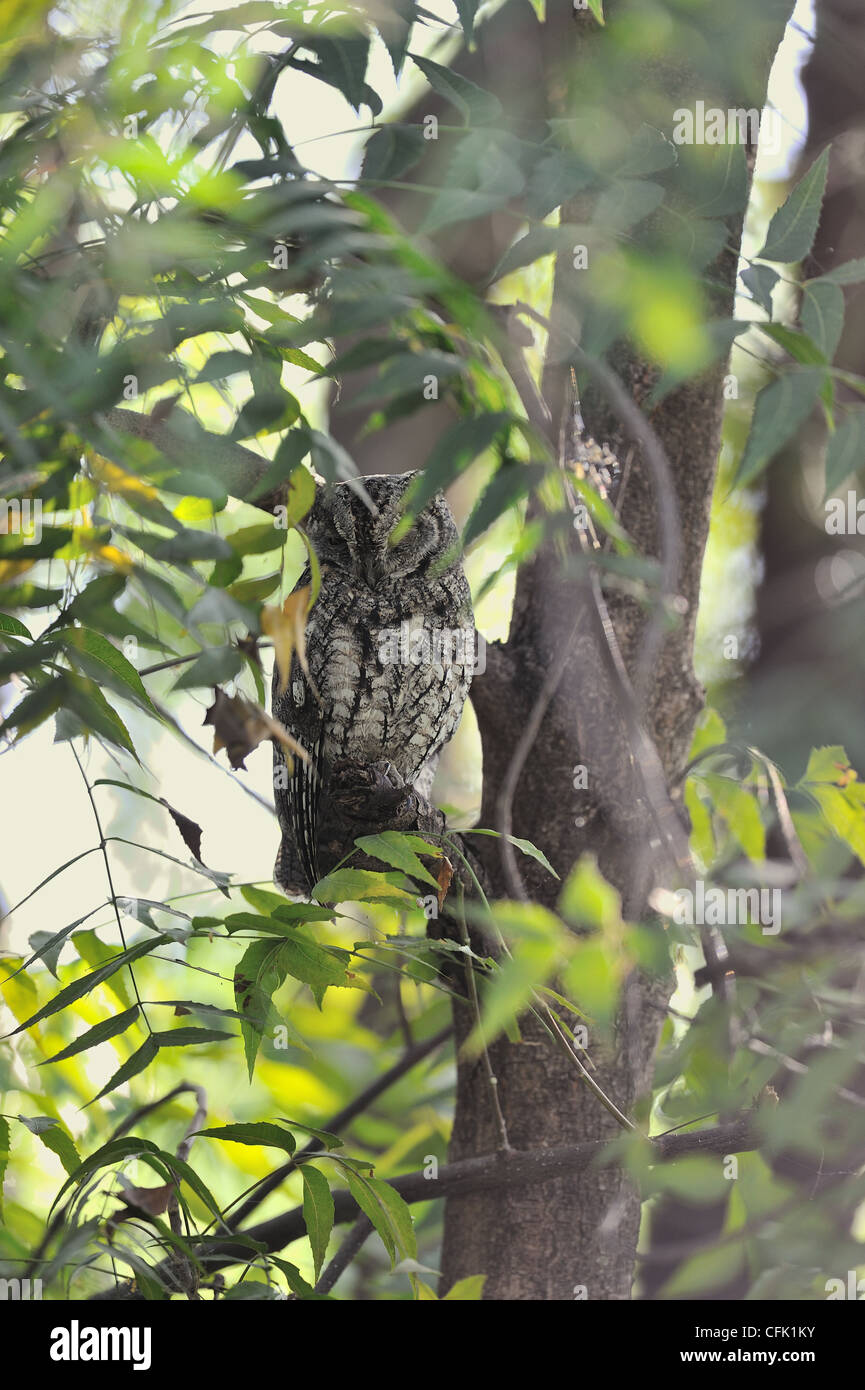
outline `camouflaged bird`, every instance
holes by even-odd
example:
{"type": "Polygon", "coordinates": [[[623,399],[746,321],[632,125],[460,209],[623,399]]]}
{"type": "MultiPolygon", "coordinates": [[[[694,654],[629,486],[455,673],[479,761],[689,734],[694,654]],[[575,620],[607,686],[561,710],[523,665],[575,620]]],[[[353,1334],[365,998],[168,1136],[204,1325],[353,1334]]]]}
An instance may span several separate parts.
{"type": "MultiPolygon", "coordinates": [[[[393,780],[428,795],[440,750],[457,729],[472,675],[475,635],[469,588],[459,557],[458,533],[446,500],[439,493],[420,511],[409,531],[394,542],[391,535],[403,516],[403,499],[416,474],[376,475],[361,479],[366,498],[346,482],[320,491],[305,526],[321,567],[321,588],[305,629],[310,684],[295,655],[284,690],[274,670],[272,712],[310,756],[309,764],[297,757],[289,770],[281,747],[274,743],[274,791],[282,838],[274,878],[287,893],[306,893],[318,879],[319,810],[337,768],[347,763],[388,765],[397,775],[393,780]]],[[[295,588],[311,583],[308,566],[295,588]]]]}

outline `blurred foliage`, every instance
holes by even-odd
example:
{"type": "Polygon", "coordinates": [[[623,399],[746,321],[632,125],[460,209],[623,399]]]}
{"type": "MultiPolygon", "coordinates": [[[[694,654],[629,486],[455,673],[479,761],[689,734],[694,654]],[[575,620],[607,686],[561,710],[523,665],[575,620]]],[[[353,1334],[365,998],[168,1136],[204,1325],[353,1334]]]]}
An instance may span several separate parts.
{"type": "MultiPolygon", "coordinates": [[[[0,1057],[0,1171],[8,1156],[0,1260],[10,1277],[33,1261],[49,1296],[82,1298],[120,1275],[150,1299],[167,1296],[160,1259],[195,1268],[192,1234],[218,1236],[242,1195],[311,1135],[317,1145],[261,1210],[302,1205],[306,1232],[282,1258],[257,1250],[218,1287],[222,1297],[312,1296],[331,1241],[332,1188],[348,1187],[380,1236],[347,1273],[340,1295],[429,1299],[441,1217],[434,1202],[406,1206],[382,1180],[445,1158],[454,1063],[434,1051],[353,1119],[343,1152],[327,1121],[450,1016],[454,958],[474,968],[483,1007],[469,1046],[479,1050],[527,1009],[542,1010],[578,1049],[612,1028],[628,973],[680,971],[647,1123],[653,1132],[753,1108],[762,1153],[743,1155],[733,1188],[709,1157],[652,1168],[639,1141],[622,1148],[649,1206],[662,1190],[701,1203],[734,1192],[722,1245],[682,1264],[669,1297],[747,1262],[751,1297],[823,1297],[821,1277],[856,1265],[859,1247],[836,1213],[861,1199],[862,1178],[846,1162],[864,1135],[855,1075],[865,803],[843,748],[820,749],[795,787],[755,749],[739,747],[714,709],[703,714],[683,788],[698,872],[724,892],[765,888],[786,852],[800,871],[782,879],[784,933],[766,934],[756,912],[723,930],[739,974],[731,1009],[700,975],[704,933],[660,896],[651,921],[624,921],[618,896],[588,857],[566,868],[555,911],[530,903],[472,899],[464,914],[502,947],[497,961],[425,934],[443,891],[440,861],[460,848],[399,835],[371,846],[385,873],[342,865],[302,904],[204,864],[196,808],[149,797],[176,826],[197,891],[157,899],[116,896],[102,785],[145,795],[129,712],[171,730],[172,693],[155,700],[151,668],[169,669],[174,691],[215,688],[216,749],[230,745],[226,712],[243,719],[249,753],[269,737],[262,655],[309,550],[303,527],[319,479],[354,478],[353,461],[326,429],[324,388],[374,367],[360,397],[371,431],[441,400],[453,417],[409,499],[409,516],[438,488],[463,486],[470,501],[463,539],[481,626],[503,637],[514,574],[550,532],[572,527],[560,471],[530,412],[517,363],[538,377],[555,265],[575,267],[563,294],[584,348],[597,355],[625,336],[644,354],[655,378],[651,406],[741,342],[764,374],[755,403],[730,393],[723,486],[750,487],[816,404],[828,420],[827,489],[843,484],[860,460],[864,411],[835,406],[842,286],[865,280],[865,261],[803,285],[798,325],[783,312],[777,287],[792,283],[815,235],[827,172],[824,155],[792,190],[740,268],[755,313],[731,323],[715,317],[713,267],[745,207],[747,180],[742,146],[676,145],[665,86],[624,82],[636,54],[670,62],[695,53],[710,96],[734,67],[759,106],[756,16],[683,1],[629,8],[604,26],[605,62],[578,64],[579,102],[543,124],[511,119],[496,97],[458,74],[429,39],[453,31],[411,0],[325,9],[259,0],[204,13],[139,0],[106,16],[72,3],[7,5],[0,51],[0,490],[9,506],[0,545],[0,680],[16,682],[0,733],[13,745],[52,719],[56,743],[109,748],[119,777],[86,782],[107,877],[107,899],[75,907],[4,959],[2,989],[13,1032],[0,1057]],[[408,121],[370,125],[357,178],[330,181],[304,164],[270,107],[301,76],[340,93],[360,121],[384,113],[370,60],[383,44],[395,74],[447,101],[452,122],[436,126],[441,175],[426,185],[427,130],[408,121]],[[434,235],[493,213],[512,220],[514,237],[487,285],[464,285],[437,258],[434,235]],[[840,1170],[809,1204],[771,1162],[790,1153],[840,1170]],[[379,195],[404,183],[417,205],[418,234],[406,234],[379,195]],[[209,1098],[191,1156],[181,1156],[197,1085],[209,1098]],[[534,330],[512,335],[504,305],[527,301],[534,330]],[[180,444],[169,452],[144,437],[164,425],[180,444]],[[286,487],[283,515],[255,503],[286,487]],[[151,418],[137,435],[117,409],[151,418]],[[782,1069],[789,1083],[780,1100],[766,1089],[782,1069]],[[528,498],[538,499],[540,520],[523,525],[528,498]],[[128,1135],[146,1115],[148,1140],[128,1135]]],[[[599,570],[648,605],[657,598],[657,574],[611,524],[615,549],[598,553],[599,570]]],[[[470,42],[477,5],[459,3],[458,22],[470,42]]],[[[448,1296],[479,1298],[483,1270],[448,1296]]],[[[142,885],[153,846],[133,840],[142,885]]]]}

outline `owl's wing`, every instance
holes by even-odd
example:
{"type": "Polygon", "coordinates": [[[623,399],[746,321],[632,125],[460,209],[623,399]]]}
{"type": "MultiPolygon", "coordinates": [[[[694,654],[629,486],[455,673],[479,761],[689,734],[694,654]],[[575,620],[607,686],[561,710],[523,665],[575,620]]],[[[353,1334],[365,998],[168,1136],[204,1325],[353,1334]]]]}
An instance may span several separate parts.
{"type": "Polygon", "coordinates": [[[320,766],[324,722],[320,719],[318,736],[314,745],[306,747],[311,757],[309,763],[295,757],[293,768],[289,775],[289,795],[295,843],[310,889],[320,878],[317,866],[317,837],[318,803],[321,781],[317,770],[320,766]]]}

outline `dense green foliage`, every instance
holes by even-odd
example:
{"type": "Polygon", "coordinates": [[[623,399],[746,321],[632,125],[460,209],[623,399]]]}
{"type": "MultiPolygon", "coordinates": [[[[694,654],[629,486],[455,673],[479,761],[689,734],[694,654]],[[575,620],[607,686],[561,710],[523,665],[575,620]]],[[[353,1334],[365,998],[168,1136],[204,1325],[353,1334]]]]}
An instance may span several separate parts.
{"type": "MultiPolygon", "coordinates": [[[[323,1127],[412,1041],[433,1037],[449,1020],[451,986],[441,964],[468,948],[427,939],[424,908],[442,892],[437,866],[460,849],[399,836],[364,846],[390,867],[383,875],[345,865],[318,885],[311,904],[289,903],[264,880],[243,884],[201,861],[202,808],[155,799],[133,728],[171,736],[178,691],[224,691],[215,715],[218,757],[269,759],[263,657],[300,641],[304,614],[282,608],[308,554],[303,528],[317,474],[330,482],[354,476],[354,463],[327,430],[324,386],[376,367],[360,398],[370,431],[443,400],[454,416],[409,500],[411,508],[465,474],[473,500],[462,534],[477,600],[493,594],[505,612],[513,573],[547,537],[572,529],[562,474],[513,374],[545,346],[554,257],[588,256],[569,293],[583,348],[596,356],[626,336],[655,368],[651,407],[745,336],[769,379],[730,411],[741,438],[727,485],[750,486],[818,403],[828,421],[827,494],[844,484],[863,456],[865,409],[836,409],[833,358],[844,319],[843,286],[865,280],[865,260],[803,285],[799,322],[776,321],[774,291],[811,249],[826,181],[827,155],[793,188],[743,272],[743,318],[715,319],[711,268],[748,196],[743,146],[675,146],[659,92],[646,87],[642,120],[620,119],[607,97],[638,37],[638,20],[610,27],[607,66],[584,84],[584,106],[536,127],[510,121],[496,97],[458,75],[431,40],[456,36],[413,0],[326,9],[256,0],[202,15],[138,2],[97,23],[77,6],[9,5],[0,46],[0,494],[41,508],[38,538],[11,524],[0,538],[0,680],[15,679],[0,733],[12,748],[52,720],[58,759],[75,753],[108,878],[102,902],[79,902],[2,959],[9,1032],[0,1055],[0,1171],[9,1155],[0,1257],[10,1278],[31,1261],[50,1296],[82,1298],[118,1274],[151,1298],[166,1296],[156,1265],[173,1250],[195,1265],[191,1234],[219,1234],[242,1193],[311,1136],[322,1143],[285,1184],[303,1208],[307,1234],[283,1260],[254,1247],[226,1273],[227,1297],[311,1296],[332,1236],[332,1188],[349,1187],[383,1242],[354,1272],[382,1298],[433,1297],[424,1272],[441,1220],[434,1202],[408,1207],[383,1179],[445,1157],[453,1062],[435,1053],[355,1120],[344,1147],[323,1127]],[[325,179],[287,141],[272,98],[300,78],[335,89],[364,121],[384,114],[370,66],[383,41],[395,74],[448,100],[453,123],[437,125],[442,171],[436,184],[406,183],[432,143],[414,120],[369,126],[356,178],[325,179]],[[182,892],[151,900],[149,858],[167,853],[136,839],[134,895],[117,892],[109,816],[139,793],[141,816],[173,818],[182,892]],[[496,211],[513,221],[513,241],[488,284],[468,286],[442,266],[433,236],[496,211]],[[116,408],[151,414],[185,442],[175,457],[126,431],[116,408]],[[498,305],[529,298],[535,342],[514,345],[498,305]],[[238,481],[244,455],[214,452],[209,430],[266,461],[252,491],[238,481]],[[379,196],[405,182],[420,231],[409,236],[379,196]],[[187,1086],[146,1117],[147,1140],[114,1133],[126,1118],[182,1083],[187,1086]],[[191,1152],[178,1156],[195,1084],[209,1097],[191,1152]],[[528,495],[543,499],[544,526],[519,526],[528,495]],[[288,487],[281,525],[255,501],[288,487]],[[90,775],[95,745],[111,750],[114,776],[90,775]],[[119,1171],[125,1207],[105,1226],[119,1171]]],[[[862,915],[865,794],[841,747],[818,750],[795,785],[708,709],[701,719],[684,788],[697,870],[710,883],[758,885],[779,825],[797,871],[783,880],[783,932],[768,935],[756,920],[724,928],[727,950],[748,964],[737,985],[731,1060],[728,1015],[718,994],[693,982],[702,960],[700,927],[677,921],[670,894],[653,902],[664,921],[624,922],[619,897],[588,858],[564,867],[557,912],[523,902],[473,903],[468,912],[509,943],[501,962],[473,960],[482,985],[477,1047],[543,1001],[566,1032],[611,1028],[629,970],[680,971],[658,1061],[657,1090],[638,1124],[651,1133],[757,1107],[762,1153],[741,1155],[724,1241],[679,1270],[689,1290],[747,1261],[757,1296],[822,1297],[825,1278],[856,1264],[858,1247],[832,1220],[836,1208],[862,1196],[862,1178],[850,1172],[809,1204],[766,1161],[784,1149],[839,1167],[863,1134],[862,1105],[842,1100],[858,1058],[850,1024],[858,1005],[848,926],[862,915]],[[763,1088],[813,1038],[831,1039],[792,1079],[780,1105],[763,1088]]],[[[648,1200],[665,1188],[705,1203],[730,1190],[717,1158],[650,1168],[639,1133],[620,1146],[648,1200]]],[[[659,567],[639,554],[600,502],[592,514],[614,543],[596,556],[599,571],[649,604],[658,600],[659,567]]],[[[668,4],[669,56],[694,42],[694,5],[668,4]]],[[[66,870],[62,845],[42,844],[43,879],[66,870]]],[[[459,20],[470,41],[477,5],[459,3],[459,20]]],[[[45,782],[29,808],[36,840],[45,782]]]]}

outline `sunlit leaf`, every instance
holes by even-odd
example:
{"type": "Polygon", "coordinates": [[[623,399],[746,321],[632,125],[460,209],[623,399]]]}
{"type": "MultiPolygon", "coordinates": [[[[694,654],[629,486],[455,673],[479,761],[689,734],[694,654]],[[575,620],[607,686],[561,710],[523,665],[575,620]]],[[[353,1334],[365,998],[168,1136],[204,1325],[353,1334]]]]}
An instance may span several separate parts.
{"type": "Polygon", "coordinates": [[[329,1185],[324,1175],[310,1164],[305,1163],[300,1166],[304,1192],[303,1201],[303,1214],[313,1256],[314,1278],[318,1279],[326,1253],[334,1221],[334,1204],[329,1185]]]}

